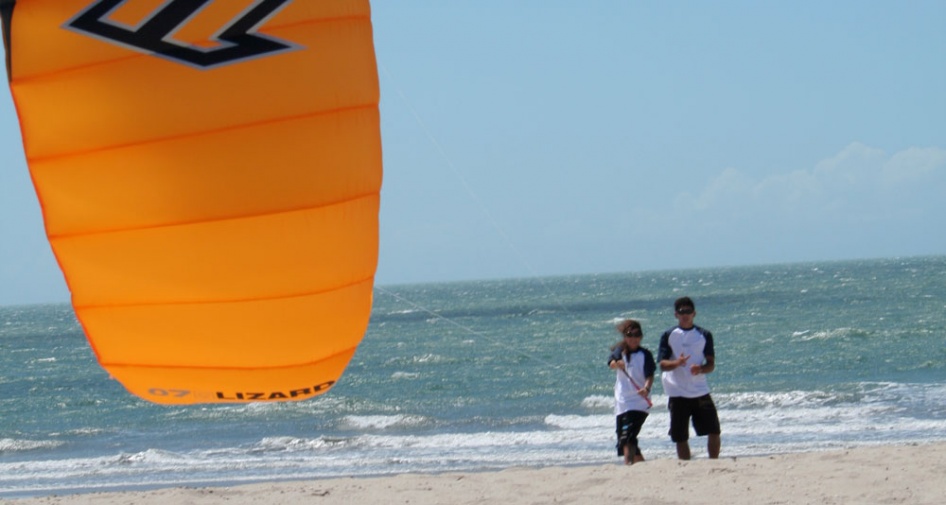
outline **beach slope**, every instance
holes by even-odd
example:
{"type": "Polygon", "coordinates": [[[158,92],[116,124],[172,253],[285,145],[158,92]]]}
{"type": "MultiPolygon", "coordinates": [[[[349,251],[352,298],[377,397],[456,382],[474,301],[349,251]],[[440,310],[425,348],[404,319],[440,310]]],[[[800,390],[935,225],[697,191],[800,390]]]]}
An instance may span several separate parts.
{"type": "Polygon", "coordinates": [[[769,456],[725,458],[715,461],[699,458],[684,463],[669,458],[626,467],[621,464],[577,467],[517,468],[488,472],[456,473],[434,475],[414,474],[369,478],[348,478],[254,484],[229,487],[175,488],[138,492],[97,493],[10,500],[9,505],[93,505],[164,505],[171,503],[200,505],[313,504],[325,505],[363,503],[409,504],[506,504],[567,503],[586,504],[641,502],[653,504],[778,504],[817,503],[822,504],[877,503],[941,504],[946,493],[946,443],[900,446],[884,446],[769,456]]]}

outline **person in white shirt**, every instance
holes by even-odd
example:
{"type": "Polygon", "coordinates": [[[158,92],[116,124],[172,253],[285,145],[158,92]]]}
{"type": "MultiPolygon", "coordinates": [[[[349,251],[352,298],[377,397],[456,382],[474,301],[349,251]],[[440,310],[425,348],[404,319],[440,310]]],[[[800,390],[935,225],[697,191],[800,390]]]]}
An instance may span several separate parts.
{"type": "Polygon", "coordinates": [[[652,353],[647,349],[640,346],[643,336],[642,327],[637,320],[625,319],[615,327],[623,336],[622,340],[613,346],[608,361],[609,368],[616,371],[616,379],[614,388],[617,443],[617,454],[624,457],[624,463],[630,465],[644,460],[637,438],[648,413],[651,403],[648,397],[653,383],[656,366],[652,353]]]}
{"type": "Polygon", "coordinates": [[[676,300],[674,306],[678,325],[668,330],[661,336],[658,351],[659,364],[662,371],[661,378],[664,393],[669,397],[670,423],[669,435],[676,446],[678,459],[689,460],[691,456],[689,442],[689,425],[691,421],[697,436],[707,436],[708,456],[713,459],[718,458],[721,446],[721,433],[717,410],[711,396],[706,374],[715,370],[715,354],[712,332],[693,324],[696,314],[694,302],[687,296],[676,300]]]}

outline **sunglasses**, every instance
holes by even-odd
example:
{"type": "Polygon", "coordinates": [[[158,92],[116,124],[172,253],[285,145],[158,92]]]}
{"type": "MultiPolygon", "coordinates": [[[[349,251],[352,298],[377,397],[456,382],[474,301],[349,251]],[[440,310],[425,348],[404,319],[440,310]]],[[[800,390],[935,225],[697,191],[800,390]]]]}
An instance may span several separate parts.
{"type": "Polygon", "coordinates": [[[641,331],[633,330],[629,330],[624,333],[624,336],[627,337],[641,338],[642,337],[642,333],[641,331]]]}
{"type": "Polygon", "coordinates": [[[694,313],[696,311],[692,308],[683,308],[676,311],[676,312],[681,315],[690,315],[694,313]]]}

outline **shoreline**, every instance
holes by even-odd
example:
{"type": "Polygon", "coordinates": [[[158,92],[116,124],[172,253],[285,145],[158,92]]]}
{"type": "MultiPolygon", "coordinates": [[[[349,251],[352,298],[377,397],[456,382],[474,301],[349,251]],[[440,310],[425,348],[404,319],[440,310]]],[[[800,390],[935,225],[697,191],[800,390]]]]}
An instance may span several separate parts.
{"type": "Polygon", "coordinates": [[[178,487],[10,498],[0,500],[11,505],[96,505],[189,503],[197,505],[278,503],[291,505],[315,502],[326,505],[372,502],[424,504],[484,504],[498,502],[509,504],[550,503],[589,503],[625,499],[654,501],[664,504],[725,503],[740,504],[781,503],[940,503],[946,494],[946,441],[897,445],[882,445],[836,450],[731,457],[709,460],[702,456],[687,462],[668,458],[652,460],[628,467],[620,463],[584,466],[556,466],[432,474],[411,474],[260,482],[202,487],[178,487]]]}

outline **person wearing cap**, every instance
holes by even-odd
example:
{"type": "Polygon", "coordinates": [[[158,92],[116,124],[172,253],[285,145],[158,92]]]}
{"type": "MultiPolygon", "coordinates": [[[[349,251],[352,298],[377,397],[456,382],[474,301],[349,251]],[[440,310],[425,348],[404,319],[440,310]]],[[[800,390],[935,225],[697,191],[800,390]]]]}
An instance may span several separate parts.
{"type": "Polygon", "coordinates": [[[631,319],[625,319],[616,326],[617,331],[622,334],[623,339],[613,346],[608,361],[608,366],[617,373],[614,389],[617,443],[616,447],[618,456],[623,456],[626,465],[644,461],[637,438],[647,416],[651,403],[648,397],[653,383],[656,366],[652,353],[640,345],[643,337],[642,327],[638,321],[631,319]]]}
{"type": "Polygon", "coordinates": [[[675,300],[674,309],[678,325],[667,330],[659,340],[658,355],[663,390],[669,399],[670,423],[669,434],[676,447],[678,459],[689,460],[691,456],[689,442],[689,425],[691,421],[697,436],[707,436],[708,456],[713,459],[718,458],[721,446],[721,433],[717,410],[711,396],[706,376],[715,370],[715,354],[712,332],[693,324],[696,315],[695,304],[688,296],[675,300]]]}

